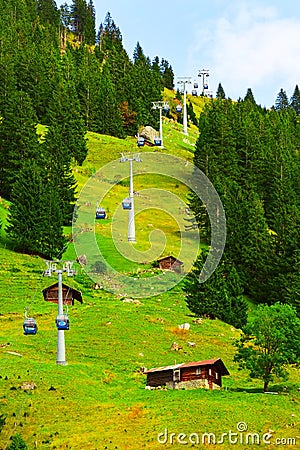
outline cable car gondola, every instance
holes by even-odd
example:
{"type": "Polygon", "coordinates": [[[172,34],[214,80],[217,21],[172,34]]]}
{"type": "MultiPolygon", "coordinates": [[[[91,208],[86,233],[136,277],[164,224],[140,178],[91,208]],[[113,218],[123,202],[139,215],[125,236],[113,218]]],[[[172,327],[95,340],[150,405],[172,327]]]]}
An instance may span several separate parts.
{"type": "Polygon", "coordinates": [[[169,105],[165,105],[164,108],[164,112],[167,113],[171,110],[170,109],[169,105]]]}
{"type": "Polygon", "coordinates": [[[138,147],[140,147],[144,146],[145,142],[145,141],[144,137],[138,137],[137,143],[138,147]]]}
{"type": "Polygon", "coordinates": [[[208,84],[204,84],[203,88],[204,86],[204,89],[208,89],[208,84]]]}
{"type": "Polygon", "coordinates": [[[35,335],[37,332],[37,324],[35,319],[33,318],[26,318],[23,323],[23,328],[25,336],[26,335],[35,335]]]}
{"type": "Polygon", "coordinates": [[[181,113],[182,111],[182,106],[181,105],[177,105],[176,108],[176,112],[181,113]]]}
{"type": "Polygon", "coordinates": [[[195,82],[194,85],[194,89],[198,89],[198,83],[195,82]]]}
{"type": "Polygon", "coordinates": [[[155,147],[156,146],[161,146],[161,139],[158,137],[157,136],[154,140],[155,147]]]}
{"type": "Polygon", "coordinates": [[[96,209],[96,219],[105,219],[106,217],[106,212],[104,208],[99,207],[99,208],[96,209]]]}
{"type": "Polygon", "coordinates": [[[122,202],[122,208],[125,210],[130,210],[132,209],[132,205],[131,200],[130,198],[125,198],[122,202]]]}
{"type": "Polygon", "coordinates": [[[58,315],[56,318],[56,326],[58,330],[69,330],[69,320],[67,315],[63,314],[62,315],[58,315]]]}
{"type": "Polygon", "coordinates": [[[192,90],[192,96],[197,96],[197,90],[192,90]]]}

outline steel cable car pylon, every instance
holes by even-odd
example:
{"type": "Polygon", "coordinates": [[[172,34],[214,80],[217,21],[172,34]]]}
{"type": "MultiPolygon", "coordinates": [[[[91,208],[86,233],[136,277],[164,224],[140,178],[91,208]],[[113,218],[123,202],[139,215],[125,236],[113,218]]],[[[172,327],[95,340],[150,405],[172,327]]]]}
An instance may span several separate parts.
{"type": "Polygon", "coordinates": [[[125,162],[129,161],[130,165],[130,181],[129,198],[124,199],[122,203],[123,209],[128,209],[128,242],[136,242],[135,233],[135,225],[134,210],[133,177],[133,161],[141,162],[140,154],[130,154],[126,157],[123,153],[120,162],[125,162]]]}
{"type": "Polygon", "coordinates": [[[76,274],[75,270],[72,269],[73,261],[65,261],[62,268],[60,270],[57,266],[62,261],[46,261],[48,269],[44,272],[44,276],[51,276],[53,272],[58,273],[58,313],[56,319],[56,324],[58,332],[57,337],[57,353],[56,364],[63,365],[67,364],[66,360],[65,343],[64,331],[69,329],[69,321],[68,316],[64,314],[63,305],[62,280],[62,276],[63,272],[67,272],[67,276],[72,276],[76,274]]]}

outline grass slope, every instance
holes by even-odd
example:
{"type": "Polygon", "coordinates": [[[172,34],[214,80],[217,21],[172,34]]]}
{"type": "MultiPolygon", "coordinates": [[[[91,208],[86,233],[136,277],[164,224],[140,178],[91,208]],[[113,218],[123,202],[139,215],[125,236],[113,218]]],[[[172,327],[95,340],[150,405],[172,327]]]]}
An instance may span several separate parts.
{"type": "MultiPolygon", "coordinates": [[[[299,402],[296,370],[291,369],[289,382],[271,387],[278,395],[262,395],[262,383],[249,380],[246,373],[238,370],[233,360],[234,350],[233,342],[239,335],[239,331],[219,321],[203,320],[202,324],[193,323],[193,318],[186,306],[180,285],[159,296],[142,299],[140,303],[125,303],[117,296],[93,288],[93,282],[78,268],[78,273],[74,279],[63,278],[65,282],[82,291],[84,303],[69,308],[70,329],[66,334],[66,350],[68,366],[56,366],[56,331],[55,326],[56,306],[43,301],[41,290],[57,280],[41,277],[45,266],[44,261],[37,257],[18,254],[7,248],[7,242],[2,231],[0,253],[1,262],[0,281],[0,414],[6,419],[0,435],[0,450],[9,446],[11,434],[20,432],[30,448],[87,450],[94,449],[158,449],[164,446],[157,441],[158,434],[168,430],[168,448],[182,448],[175,437],[180,433],[197,433],[200,439],[205,432],[215,433],[217,439],[230,430],[236,433],[238,422],[246,422],[249,433],[258,433],[261,440],[263,433],[273,430],[270,448],[275,448],[275,438],[299,438],[298,420],[299,402]],[[223,379],[224,389],[217,391],[197,390],[193,391],[145,390],[145,376],[140,373],[140,367],[153,367],[221,356],[231,375],[223,379]],[[38,320],[39,330],[37,336],[24,336],[22,332],[23,313],[26,306],[38,320]],[[179,332],[178,325],[185,322],[192,324],[189,332],[179,332]],[[35,390],[22,389],[24,382],[36,383],[35,390]],[[183,347],[177,352],[169,350],[174,340],[183,347]],[[189,341],[195,342],[195,347],[188,346],[189,341]],[[177,435],[170,441],[170,432],[177,435]]],[[[89,155],[83,166],[74,168],[80,189],[91,175],[106,162],[119,158],[121,152],[136,151],[134,139],[121,141],[111,137],[88,133],[89,155]]],[[[176,124],[164,122],[165,151],[191,159],[197,131],[192,130],[188,138],[183,136],[176,124]]],[[[108,228],[109,220],[98,225],[96,232],[106,243],[107,255],[112,251],[108,228]]],[[[109,202],[119,202],[127,188],[118,184],[109,202]]],[[[234,448],[256,448],[257,445],[245,444],[245,432],[238,433],[239,442],[234,448]]],[[[114,255],[111,262],[127,272],[125,260],[114,255]]],[[[5,220],[8,204],[3,200],[0,204],[0,217],[5,220]]],[[[206,440],[205,444],[193,445],[199,448],[216,448],[206,440]]],[[[74,258],[74,248],[70,246],[64,257],[74,258]]],[[[170,222],[168,217],[162,216],[160,226],[167,226],[170,222]]],[[[139,218],[139,226],[143,228],[150,218],[139,218]]],[[[178,186],[179,195],[184,199],[186,194],[183,187],[178,186]]],[[[160,187],[167,188],[169,180],[161,180],[160,187]]],[[[172,241],[175,231],[171,226],[168,235],[172,241]]],[[[232,448],[226,439],[223,448],[232,448]]],[[[146,231],[142,238],[148,239],[146,231]]],[[[295,448],[294,444],[284,448],[295,448]]]]}

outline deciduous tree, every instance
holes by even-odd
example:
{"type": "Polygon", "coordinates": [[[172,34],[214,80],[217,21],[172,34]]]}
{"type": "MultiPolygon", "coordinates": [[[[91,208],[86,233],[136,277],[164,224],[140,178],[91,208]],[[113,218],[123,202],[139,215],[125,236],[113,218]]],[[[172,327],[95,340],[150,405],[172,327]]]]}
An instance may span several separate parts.
{"type": "Polygon", "coordinates": [[[300,320],[297,316],[295,310],[289,305],[285,305],[278,303],[271,306],[260,305],[251,315],[246,326],[243,330],[243,334],[236,344],[238,350],[233,360],[238,362],[240,368],[244,368],[248,370],[251,378],[261,379],[264,383],[264,392],[268,391],[269,384],[276,377],[287,378],[287,365],[292,364],[300,363],[300,320]]]}

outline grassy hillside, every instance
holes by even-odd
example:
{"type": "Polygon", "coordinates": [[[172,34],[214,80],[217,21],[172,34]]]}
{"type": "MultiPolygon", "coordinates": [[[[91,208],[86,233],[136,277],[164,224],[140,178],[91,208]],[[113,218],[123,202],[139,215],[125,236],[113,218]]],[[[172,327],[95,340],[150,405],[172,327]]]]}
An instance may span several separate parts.
{"type": "MultiPolygon", "coordinates": [[[[70,329],[66,334],[67,366],[56,366],[56,345],[57,333],[55,327],[56,305],[45,303],[41,293],[42,289],[56,281],[55,275],[51,279],[41,276],[46,264],[41,258],[18,254],[10,250],[2,230],[0,253],[1,266],[0,277],[0,417],[5,420],[0,436],[0,449],[5,449],[9,444],[11,435],[20,432],[30,448],[87,450],[94,449],[158,449],[164,446],[157,441],[158,434],[168,430],[168,448],[182,448],[176,438],[179,433],[197,433],[200,438],[204,432],[214,432],[218,441],[222,433],[237,432],[237,423],[246,422],[249,433],[258,433],[261,440],[263,434],[273,429],[270,448],[275,448],[275,438],[299,438],[298,420],[299,402],[298,381],[296,369],[290,369],[290,381],[270,386],[278,395],[262,394],[262,383],[249,379],[246,372],[237,370],[237,365],[233,361],[234,349],[233,342],[239,335],[239,331],[219,321],[202,320],[202,324],[193,323],[194,318],[186,307],[180,284],[159,296],[144,298],[136,302],[124,303],[122,297],[92,288],[94,284],[77,265],[78,273],[73,280],[64,276],[64,282],[82,291],[84,303],[69,307],[70,329]],[[216,357],[221,357],[231,375],[223,379],[224,388],[220,391],[197,391],[145,390],[145,377],[140,371],[141,367],[154,367],[216,357]],[[39,330],[36,336],[24,336],[21,328],[26,306],[38,320],[39,330]],[[188,332],[178,331],[178,325],[187,322],[192,326],[188,332]],[[170,347],[175,340],[183,348],[179,351],[171,351],[170,347]],[[24,389],[26,382],[35,383],[35,390],[24,389]],[[176,435],[170,444],[170,432],[176,435]],[[189,341],[195,342],[195,347],[188,346],[189,341]]],[[[89,155],[83,166],[74,168],[80,190],[91,176],[102,166],[119,158],[121,152],[137,151],[134,138],[121,141],[115,138],[88,133],[89,155]]],[[[164,122],[164,152],[177,155],[191,161],[197,133],[195,128],[186,138],[177,123],[164,122]]],[[[168,215],[151,216],[151,209],[137,219],[138,244],[144,251],[148,241],[149,219],[154,226],[165,228],[168,241],[166,252],[177,252],[176,234],[177,228],[168,215]]],[[[125,272],[137,270],[139,264],[127,263],[126,258],[114,253],[110,237],[110,218],[96,225],[96,233],[113,264],[125,272]]],[[[104,204],[111,214],[128,191],[128,185],[117,184],[104,204]]],[[[170,189],[170,179],[137,178],[134,186],[138,190],[159,185],[160,189],[170,189]]],[[[256,448],[255,444],[245,444],[245,432],[238,432],[239,443],[234,448],[256,448]]],[[[8,204],[4,200],[0,204],[0,217],[5,220],[8,204]]],[[[187,191],[180,183],[176,189],[179,197],[185,200],[187,191]]],[[[71,244],[63,258],[75,258],[74,249],[71,244]]],[[[200,448],[216,448],[206,443],[193,446],[200,448]]],[[[226,438],[222,448],[231,448],[226,438]]],[[[154,151],[144,147],[142,151],[154,151]]],[[[285,448],[296,448],[294,444],[285,448]]]]}

